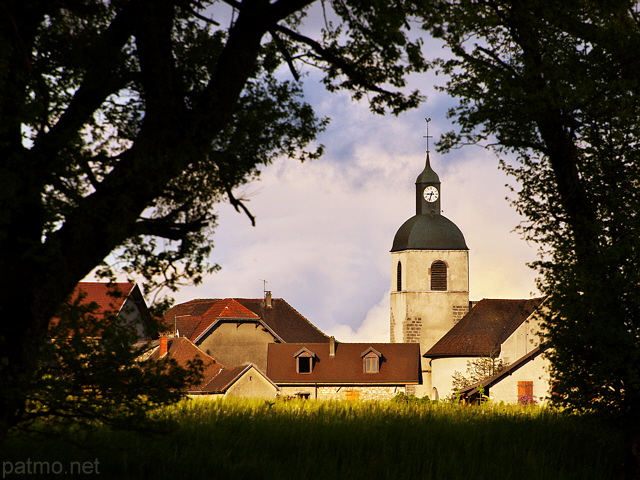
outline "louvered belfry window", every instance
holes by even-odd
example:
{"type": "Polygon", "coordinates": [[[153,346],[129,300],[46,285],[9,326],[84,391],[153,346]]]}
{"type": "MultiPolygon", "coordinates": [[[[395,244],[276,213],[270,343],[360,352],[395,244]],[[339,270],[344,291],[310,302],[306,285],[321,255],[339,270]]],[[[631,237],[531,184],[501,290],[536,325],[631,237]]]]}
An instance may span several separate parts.
{"type": "Polygon", "coordinates": [[[398,292],[402,291],[402,266],[401,262],[398,262],[397,267],[397,290],[398,292]]]}
{"type": "Polygon", "coordinates": [[[434,262],[431,266],[431,290],[440,291],[447,291],[447,267],[445,262],[439,260],[434,262]]]}

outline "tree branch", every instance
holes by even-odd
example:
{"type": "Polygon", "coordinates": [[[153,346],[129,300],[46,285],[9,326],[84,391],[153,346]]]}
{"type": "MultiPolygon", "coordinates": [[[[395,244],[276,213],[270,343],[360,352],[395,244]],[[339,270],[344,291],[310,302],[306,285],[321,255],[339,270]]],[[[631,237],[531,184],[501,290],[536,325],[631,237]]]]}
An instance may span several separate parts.
{"type": "Polygon", "coordinates": [[[384,94],[394,95],[394,93],[386,90],[368,81],[357,69],[353,64],[342,57],[333,53],[324,47],[318,42],[308,37],[302,35],[284,26],[278,25],[276,29],[294,40],[307,45],[323,60],[339,68],[344,74],[358,85],[368,90],[384,94]]]}
{"type": "Polygon", "coordinates": [[[231,188],[225,185],[225,190],[230,202],[234,207],[237,212],[240,212],[240,208],[249,218],[253,227],[255,227],[256,223],[255,218],[248,209],[242,202],[242,201],[234,197],[232,193],[231,188]]]}
{"type": "Polygon", "coordinates": [[[189,233],[198,231],[209,224],[209,220],[204,216],[193,221],[180,223],[169,221],[165,218],[155,219],[142,219],[135,223],[135,235],[155,236],[177,241],[183,239],[189,233]]]}

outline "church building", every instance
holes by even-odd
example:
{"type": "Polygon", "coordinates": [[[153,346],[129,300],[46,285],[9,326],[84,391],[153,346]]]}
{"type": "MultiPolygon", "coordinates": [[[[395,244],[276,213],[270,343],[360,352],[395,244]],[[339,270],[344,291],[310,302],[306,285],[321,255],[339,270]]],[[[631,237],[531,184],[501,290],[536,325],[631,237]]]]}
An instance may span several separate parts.
{"type": "MultiPolygon", "coordinates": [[[[491,388],[500,394],[499,400],[514,403],[524,396],[541,400],[548,395],[549,385],[548,365],[540,349],[540,320],[537,313],[544,303],[542,299],[519,300],[485,299],[473,306],[469,298],[469,249],[461,230],[450,220],[442,215],[441,205],[443,194],[440,179],[431,166],[429,152],[427,152],[425,166],[415,182],[416,214],[403,223],[395,235],[391,250],[390,342],[420,343],[422,384],[412,387],[416,396],[428,396],[433,399],[450,396],[453,388],[452,381],[454,373],[465,373],[468,362],[483,358],[500,360],[511,365],[502,376],[493,377],[491,388]]],[[[482,386],[475,386],[468,391],[484,391],[482,386]]]]}

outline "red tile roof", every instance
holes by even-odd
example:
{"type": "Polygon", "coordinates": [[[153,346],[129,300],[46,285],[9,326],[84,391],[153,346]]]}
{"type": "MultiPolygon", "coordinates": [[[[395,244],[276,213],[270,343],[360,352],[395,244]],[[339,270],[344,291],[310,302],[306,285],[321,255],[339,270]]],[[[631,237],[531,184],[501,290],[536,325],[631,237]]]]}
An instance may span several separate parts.
{"type": "Polygon", "coordinates": [[[498,299],[483,299],[468,313],[428,351],[423,355],[428,358],[490,356],[499,354],[502,344],[543,302],[544,298],[535,298],[533,299],[512,300],[498,299]]]}
{"type": "Polygon", "coordinates": [[[271,302],[272,307],[266,307],[264,299],[235,298],[235,300],[256,314],[274,331],[287,343],[321,343],[329,341],[329,337],[312,324],[311,322],[292,307],[283,298],[273,298],[271,302]]]}
{"type": "Polygon", "coordinates": [[[200,389],[200,391],[208,393],[224,393],[251,365],[241,365],[222,369],[216,376],[209,379],[200,389]]]}
{"type": "Polygon", "coordinates": [[[110,315],[119,313],[128,298],[136,286],[136,283],[118,283],[80,282],[75,288],[71,298],[72,303],[78,300],[85,305],[95,303],[97,307],[95,314],[100,315],[110,315]]]}
{"type": "Polygon", "coordinates": [[[402,385],[419,383],[421,366],[419,344],[415,343],[342,343],[336,342],[334,358],[329,355],[329,343],[299,343],[269,344],[267,359],[267,376],[276,384],[336,384],[402,385]],[[315,354],[312,373],[308,374],[298,374],[295,356],[303,347],[315,354]],[[382,354],[378,374],[364,374],[362,354],[372,348],[382,354]]]}
{"type": "MultiPolygon", "coordinates": [[[[202,379],[200,383],[188,386],[187,392],[195,394],[219,394],[224,393],[248,370],[253,367],[258,373],[264,376],[264,374],[252,364],[247,364],[238,366],[228,367],[222,364],[201,350],[188,339],[184,337],[173,337],[168,339],[168,344],[167,357],[175,359],[180,366],[185,367],[189,361],[200,360],[204,367],[202,379]]],[[[159,347],[156,347],[149,357],[153,360],[159,360],[159,347]]]]}
{"type": "Polygon", "coordinates": [[[197,341],[198,337],[208,330],[217,320],[242,320],[246,321],[259,320],[281,340],[285,342],[328,342],[329,338],[285,301],[279,298],[272,299],[272,307],[265,307],[265,299],[232,298],[234,299],[197,299],[173,307],[164,314],[164,320],[166,328],[172,330],[175,323],[181,336],[185,336],[193,341],[197,341]]]}
{"type": "Polygon", "coordinates": [[[175,324],[180,335],[188,338],[194,342],[204,333],[210,329],[217,322],[223,320],[260,321],[260,319],[257,315],[233,299],[196,299],[173,307],[166,312],[163,317],[166,329],[172,330],[175,324]]]}
{"type": "MultiPolygon", "coordinates": [[[[78,305],[91,308],[91,315],[100,319],[120,314],[127,300],[130,298],[136,303],[142,316],[142,320],[146,323],[149,319],[149,312],[139,289],[135,283],[125,282],[115,283],[93,282],[80,282],[76,286],[68,301],[69,305],[78,305]]],[[[59,317],[53,317],[50,323],[50,327],[57,325],[60,319],[59,317]]]]}
{"type": "MultiPolygon", "coordinates": [[[[168,339],[168,344],[167,357],[175,359],[180,366],[185,367],[189,361],[198,360],[202,362],[204,368],[202,381],[197,384],[188,386],[188,391],[199,391],[217,375],[221,372],[224,366],[213,358],[201,350],[185,337],[173,337],[168,339]]],[[[153,360],[159,360],[159,347],[157,347],[149,357],[153,360]]]]}

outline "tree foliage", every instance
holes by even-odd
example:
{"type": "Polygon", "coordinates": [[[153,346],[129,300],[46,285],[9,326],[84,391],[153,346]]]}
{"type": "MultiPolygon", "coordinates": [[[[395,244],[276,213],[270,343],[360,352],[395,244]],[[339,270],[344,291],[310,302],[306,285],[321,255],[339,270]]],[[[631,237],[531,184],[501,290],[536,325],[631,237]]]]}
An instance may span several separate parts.
{"type": "MultiPolygon", "coordinates": [[[[120,315],[101,313],[95,303],[86,304],[84,297],[80,296],[63,308],[52,323],[48,339],[41,349],[36,371],[28,388],[21,427],[27,428],[41,420],[88,425],[106,425],[141,429],[147,425],[147,413],[161,406],[172,403],[182,398],[185,387],[200,382],[202,370],[201,361],[188,361],[183,367],[170,357],[152,359],[149,354],[153,351],[152,344],[140,340],[136,326],[127,320],[127,311],[120,315]]],[[[158,330],[148,325],[149,331],[158,330]]]]}
{"type": "Polygon", "coordinates": [[[482,381],[504,370],[508,365],[503,359],[492,357],[481,357],[467,361],[466,373],[455,370],[452,377],[453,379],[452,386],[454,392],[482,381]]]}
{"type": "Polygon", "coordinates": [[[319,157],[323,148],[312,141],[325,124],[303,100],[299,79],[309,67],[322,69],[328,90],[350,90],[355,99],[367,97],[374,112],[398,112],[416,105],[421,99],[417,92],[402,92],[406,73],[425,70],[418,41],[406,37],[405,2],[332,1],[314,4],[313,0],[111,0],[10,0],[2,3],[0,21],[0,206],[0,322],[0,434],[20,420],[51,317],[58,312],[77,283],[98,266],[105,277],[111,277],[116,269],[143,279],[147,294],[162,285],[173,289],[183,281],[196,282],[217,266],[207,263],[211,249],[210,234],[216,223],[215,204],[225,199],[251,216],[241,199],[234,198],[233,189],[259,176],[260,168],[279,155],[305,160],[319,157]],[[305,21],[309,7],[321,9],[324,21],[318,26],[305,21]]]}
{"type": "Polygon", "coordinates": [[[636,2],[622,0],[612,1],[465,1],[441,3],[438,11],[425,14],[425,27],[448,44],[454,56],[435,62],[451,78],[444,89],[461,100],[451,113],[460,128],[444,137],[440,147],[448,149],[467,144],[484,144],[515,160],[502,165],[519,183],[512,203],[526,219],[519,227],[525,238],[539,244],[541,257],[533,266],[540,272],[539,289],[549,297],[550,313],[546,320],[554,386],[553,403],[580,411],[597,411],[616,418],[637,431],[640,424],[640,194],[640,95],[640,56],[640,27],[636,2]]]}

